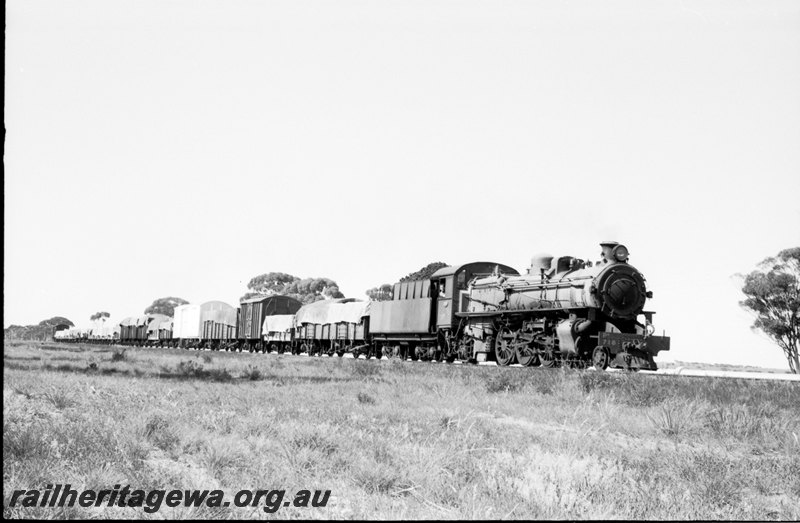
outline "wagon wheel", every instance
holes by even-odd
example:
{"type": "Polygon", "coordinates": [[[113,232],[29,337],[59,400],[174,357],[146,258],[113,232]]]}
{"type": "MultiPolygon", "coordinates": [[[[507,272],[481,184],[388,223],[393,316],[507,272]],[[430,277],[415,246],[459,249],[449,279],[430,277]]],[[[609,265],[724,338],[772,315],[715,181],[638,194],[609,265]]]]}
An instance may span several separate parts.
{"type": "Polygon", "coordinates": [[[592,359],[592,363],[596,370],[604,371],[608,366],[610,362],[610,356],[609,352],[607,348],[603,346],[598,346],[593,350],[592,359]]]}
{"type": "Polygon", "coordinates": [[[509,328],[504,326],[499,331],[495,345],[495,354],[497,366],[507,366],[514,362],[515,359],[514,342],[516,338],[516,333],[512,332],[509,328]]]}
{"type": "Polygon", "coordinates": [[[541,364],[540,359],[535,349],[529,344],[517,343],[515,347],[515,354],[518,362],[523,366],[538,366],[541,364]]]}

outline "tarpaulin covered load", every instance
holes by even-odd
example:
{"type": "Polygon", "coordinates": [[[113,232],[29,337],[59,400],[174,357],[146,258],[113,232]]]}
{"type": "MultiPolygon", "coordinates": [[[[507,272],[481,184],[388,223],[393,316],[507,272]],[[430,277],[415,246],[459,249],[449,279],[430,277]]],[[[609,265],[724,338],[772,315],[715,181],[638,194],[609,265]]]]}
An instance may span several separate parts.
{"type": "Polygon", "coordinates": [[[234,337],[236,328],[237,312],[235,308],[223,302],[214,300],[199,305],[189,304],[180,306],[175,308],[172,337],[176,339],[225,339],[234,337]]]}
{"type": "Polygon", "coordinates": [[[199,338],[200,334],[200,305],[192,304],[186,304],[174,308],[174,313],[172,337],[176,339],[186,339],[199,338]]]}
{"type": "Polygon", "coordinates": [[[120,326],[125,327],[138,326],[146,324],[148,320],[148,316],[141,316],[137,317],[128,317],[124,319],[120,322],[120,326]]]}
{"type": "Polygon", "coordinates": [[[215,300],[203,303],[201,306],[201,313],[200,320],[202,324],[209,321],[231,326],[235,326],[237,321],[237,312],[236,308],[224,302],[215,300]]]}
{"type": "Polygon", "coordinates": [[[171,318],[165,315],[157,314],[153,314],[148,317],[149,322],[147,328],[147,336],[148,340],[159,340],[159,330],[169,328],[171,332],[171,318]]]}
{"type": "Polygon", "coordinates": [[[272,316],[266,316],[263,324],[262,333],[266,337],[270,332],[276,333],[282,333],[291,331],[294,326],[295,315],[274,315],[272,316]]]}
{"type": "Polygon", "coordinates": [[[114,334],[119,332],[120,328],[118,323],[108,317],[104,319],[99,319],[94,321],[90,331],[90,337],[94,339],[111,339],[115,337],[114,334]]]}
{"type": "Polygon", "coordinates": [[[126,318],[120,322],[120,326],[125,327],[137,327],[141,326],[146,325],[150,322],[153,316],[164,316],[162,315],[145,315],[141,316],[135,317],[130,317],[126,318]]]}
{"type": "Polygon", "coordinates": [[[74,340],[87,338],[89,333],[89,329],[83,328],[74,327],[70,327],[69,329],[58,331],[54,334],[54,338],[59,339],[74,340]]]}
{"type": "Polygon", "coordinates": [[[237,321],[237,309],[234,307],[222,301],[211,301],[203,303],[200,307],[200,318],[201,338],[208,340],[225,340],[236,338],[237,321]]]}
{"type": "Polygon", "coordinates": [[[351,298],[347,299],[326,300],[315,302],[304,306],[296,313],[296,324],[299,325],[307,323],[316,324],[355,323],[360,323],[363,317],[369,314],[370,301],[357,301],[351,298]]]}

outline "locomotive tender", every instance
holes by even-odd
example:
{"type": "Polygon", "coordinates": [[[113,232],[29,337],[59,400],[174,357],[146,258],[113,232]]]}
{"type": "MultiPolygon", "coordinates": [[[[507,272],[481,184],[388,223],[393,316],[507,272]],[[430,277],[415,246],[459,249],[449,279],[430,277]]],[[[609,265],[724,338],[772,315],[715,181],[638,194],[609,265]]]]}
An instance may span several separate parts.
{"type": "Polygon", "coordinates": [[[654,358],[660,351],[669,350],[670,338],[654,335],[653,312],[643,310],[646,300],[652,296],[641,273],[628,262],[628,248],[616,242],[602,242],[601,260],[595,263],[570,256],[536,255],[524,276],[511,267],[493,262],[478,262],[442,268],[426,279],[394,284],[392,300],[369,302],[352,299],[324,300],[305,305],[287,296],[265,296],[242,301],[238,309],[217,301],[177,307],[174,322],[158,314],[126,319],[121,324],[121,343],[266,352],[270,351],[327,355],[351,353],[355,357],[399,357],[403,359],[474,363],[493,360],[500,366],[515,364],[550,367],[561,366],[657,370],[654,358]]]}

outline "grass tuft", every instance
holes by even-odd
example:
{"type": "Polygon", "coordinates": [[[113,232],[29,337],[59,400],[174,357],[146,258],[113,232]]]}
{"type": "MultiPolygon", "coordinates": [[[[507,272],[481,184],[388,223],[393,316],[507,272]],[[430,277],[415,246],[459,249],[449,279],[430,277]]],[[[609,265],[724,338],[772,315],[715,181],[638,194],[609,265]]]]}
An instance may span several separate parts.
{"type": "Polygon", "coordinates": [[[110,361],[114,362],[125,361],[126,359],[126,351],[128,350],[123,348],[122,350],[114,350],[111,355],[110,361]]]}
{"type": "Polygon", "coordinates": [[[375,398],[371,395],[367,393],[363,392],[359,392],[357,395],[358,402],[362,404],[375,404],[376,402],[375,398]]]}
{"type": "Polygon", "coordinates": [[[170,450],[178,446],[180,439],[169,418],[165,413],[154,413],[148,417],[142,430],[142,435],[155,446],[165,451],[170,450]]]}
{"type": "Polygon", "coordinates": [[[226,368],[205,369],[202,365],[193,360],[186,360],[179,363],[175,370],[177,376],[189,379],[197,379],[220,382],[232,381],[234,378],[226,368]]]}
{"type": "Polygon", "coordinates": [[[249,365],[242,375],[242,377],[247,379],[251,381],[259,381],[265,379],[264,373],[257,367],[249,365]]]}
{"type": "Polygon", "coordinates": [[[512,372],[493,373],[487,376],[484,383],[487,392],[492,393],[506,393],[519,390],[527,384],[527,380],[518,373],[512,371],[512,372]]]}
{"type": "Polygon", "coordinates": [[[382,370],[379,362],[375,361],[359,361],[361,360],[353,362],[351,366],[351,372],[352,376],[360,380],[379,381],[382,375],[382,370]]]}
{"type": "Polygon", "coordinates": [[[65,390],[52,388],[41,395],[44,399],[53,405],[57,409],[62,410],[73,406],[77,404],[77,401],[72,394],[65,390]]]}
{"type": "Polygon", "coordinates": [[[688,404],[680,402],[667,402],[654,408],[653,413],[647,412],[646,416],[657,430],[667,436],[673,437],[685,432],[690,425],[692,421],[696,416],[697,411],[693,404],[688,404]]]}

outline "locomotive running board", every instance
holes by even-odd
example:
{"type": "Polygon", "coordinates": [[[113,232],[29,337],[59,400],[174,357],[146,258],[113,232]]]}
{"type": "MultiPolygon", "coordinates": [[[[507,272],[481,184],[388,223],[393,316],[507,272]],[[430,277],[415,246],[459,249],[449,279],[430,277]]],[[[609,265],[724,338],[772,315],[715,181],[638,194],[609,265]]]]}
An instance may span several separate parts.
{"type": "Polygon", "coordinates": [[[573,309],[559,308],[537,308],[535,309],[529,309],[507,310],[508,309],[493,311],[471,312],[456,312],[455,316],[463,318],[482,317],[488,317],[500,315],[522,314],[536,312],[542,312],[561,311],[568,312],[573,309]]]}

